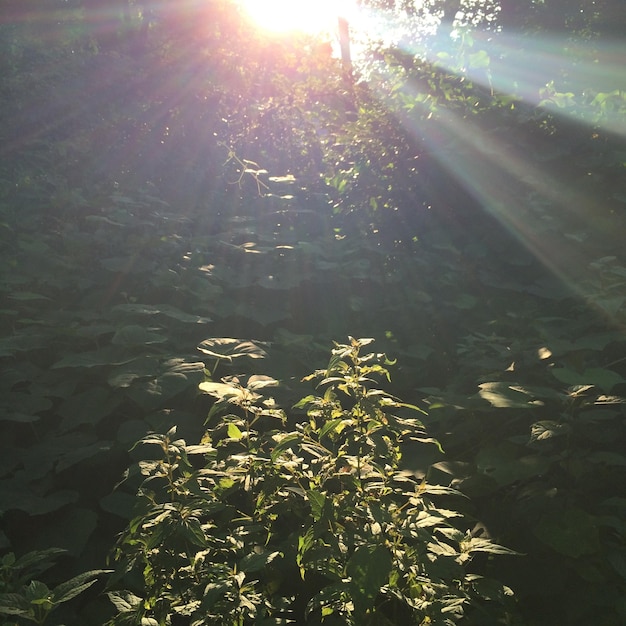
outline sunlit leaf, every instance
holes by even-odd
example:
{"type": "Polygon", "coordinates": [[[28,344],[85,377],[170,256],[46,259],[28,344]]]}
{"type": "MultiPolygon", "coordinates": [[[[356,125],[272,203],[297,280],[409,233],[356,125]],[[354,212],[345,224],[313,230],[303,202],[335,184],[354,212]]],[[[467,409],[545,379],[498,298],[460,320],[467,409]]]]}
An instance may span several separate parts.
{"type": "Polygon", "coordinates": [[[302,435],[299,433],[292,433],[282,436],[276,436],[279,437],[278,442],[271,452],[271,457],[272,461],[276,461],[282,453],[284,451],[301,442],[302,440],[302,435]]]}
{"type": "Polygon", "coordinates": [[[544,404],[541,400],[537,400],[532,392],[519,385],[502,382],[491,382],[479,384],[479,396],[487,401],[493,406],[499,408],[535,408],[544,404]]]}
{"type": "Polygon", "coordinates": [[[229,423],[227,429],[228,437],[234,440],[240,440],[243,436],[243,434],[236,424],[232,423],[229,423]]]}
{"type": "Polygon", "coordinates": [[[472,552],[483,552],[502,555],[515,555],[520,554],[515,551],[503,546],[496,544],[489,540],[478,537],[472,537],[469,542],[468,549],[472,552]]]}
{"type": "Polygon", "coordinates": [[[531,427],[531,433],[530,442],[539,441],[544,441],[555,437],[567,435],[571,430],[569,424],[556,422],[551,420],[545,420],[534,423],[531,427]]]}
{"type": "Polygon", "coordinates": [[[228,360],[229,361],[235,358],[246,357],[254,359],[265,358],[267,354],[264,349],[254,342],[230,338],[213,338],[202,341],[197,348],[203,353],[218,359],[228,360]]]}
{"type": "Polygon", "coordinates": [[[229,384],[209,382],[201,382],[198,387],[202,391],[218,398],[231,397],[235,396],[238,397],[242,395],[242,390],[229,384]]]}
{"type": "Polygon", "coordinates": [[[139,597],[128,591],[115,591],[106,593],[109,599],[114,605],[117,610],[121,613],[133,611],[140,607],[142,603],[142,599],[139,597]]]}
{"type": "Polygon", "coordinates": [[[469,67],[473,69],[481,69],[489,67],[490,63],[490,58],[488,53],[484,49],[474,53],[469,54],[469,67]]]}
{"type": "Polygon", "coordinates": [[[248,380],[246,386],[248,389],[255,390],[261,389],[267,387],[275,387],[279,385],[279,382],[275,379],[271,377],[263,375],[252,375],[248,380]]]}

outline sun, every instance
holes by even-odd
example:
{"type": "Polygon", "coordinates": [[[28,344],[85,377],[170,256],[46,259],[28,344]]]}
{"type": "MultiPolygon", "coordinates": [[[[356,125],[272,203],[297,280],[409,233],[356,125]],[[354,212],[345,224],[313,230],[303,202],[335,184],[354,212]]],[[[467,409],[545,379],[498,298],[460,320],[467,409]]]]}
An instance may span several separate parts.
{"type": "Polygon", "coordinates": [[[242,8],[259,28],[276,33],[299,32],[314,34],[332,30],[335,26],[343,4],[342,0],[240,0],[242,8]]]}

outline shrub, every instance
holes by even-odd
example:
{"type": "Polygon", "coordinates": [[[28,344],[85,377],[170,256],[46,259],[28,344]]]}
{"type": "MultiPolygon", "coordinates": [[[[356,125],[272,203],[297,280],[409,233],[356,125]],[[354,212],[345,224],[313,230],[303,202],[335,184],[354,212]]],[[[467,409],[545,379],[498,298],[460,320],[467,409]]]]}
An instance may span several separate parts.
{"type": "Polygon", "coordinates": [[[119,541],[115,554],[130,582],[136,574],[140,582],[134,590],[108,593],[119,612],[109,624],[191,624],[195,626],[261,624],[409,624],[450,625],[464,618],[466,623],[496,624],[512,591],[471,571],[472,557],[479,552],[508,555],[513,552],[465,530],[466,521],[459,512],[435,505],[436,496],[454,493],[450,488],[430,484],[401,469],[402,444],[439,445],[425,433],[417,407],[401,402],[377,387],[379,378],[389,378],[386,355],[361,352],[372,340],[350,338],[349,343],[334,346],[328,367],[306,378],[319,380],[320,394],[306,396],[293,409],[306,411],[306,418],[289,427],[291,419],[263,392],[279,383],[270,377],[255,375],[200,383],[201,390],[217,398],[208,415],[206,433],[197,446],[176,438],[175,427],[165,434],[150,434],[140,442],[160,449],[159,458],[139,461],[144,480],[140,491],[141,509],[119,541]]]}

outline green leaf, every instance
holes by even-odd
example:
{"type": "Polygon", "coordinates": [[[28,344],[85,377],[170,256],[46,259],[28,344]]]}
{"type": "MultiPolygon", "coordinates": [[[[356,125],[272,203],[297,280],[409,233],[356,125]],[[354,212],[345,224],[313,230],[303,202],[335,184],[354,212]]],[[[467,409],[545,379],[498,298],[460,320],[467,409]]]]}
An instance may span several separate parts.
{"type": "Polygon", "coordinates": [[[324,437],[330,435],[339,430],[344,421],[343,419],[339,418],[339,419],[328,420],[322,427],[319,432],[318,436],[320,440],[324,437]]]}
{"type": "Polygon", "coordinates": [[[48,410],[54,405],[50,399],[29,393],[7,391],[3,393],[0,399],[0,420],[25,423],[36,422],[42,418],[38,414],[48,410]]]}
{"type": "Polygon", "coordinates": [[[271,452],[271,460],[276,461],[284,450],[288,449],[295,445],[299,444],[302,440],[302,434],[294,432],[280,437],[276,445],[271,452]]]}
{"type": "Polygon", "coordinates": [[[622,579],[626,581],[626,550],[622,548],[611,552],[608,556],[608,560],[612,566],[622,579]]]}
{"type": "Polygon", "coordinates": [[[77,596],[97,582],[97,579],[104,574],[112,573],[113,570],[93,570],[83,573],[59,585],[52,591],[51,598],[55,604],[63,603],[77,596]]]}
{"type": "Polygon", "coordinates": [[[609,393],[616,385],[626,382],[625,379],[614,371],[602,368],[591,368],[580,372],[567,368],[554,368],[550,370],[555,377],[560,381],[571,386],[580,385],[594,385],[602,389],[605,393],[609,393]]]}
{"type": "Polygon", "coordinates": [[[143,600],[139,597],[128,591],[115,591],[106,593],[109,599],[120,613],[131,612],[137,610],[142,606],[143,600]]]}
{"type": "Polygon", "coordinates": [[[305,534],[298,536],[298,545],[296,559],[296,563],[300,570],[301,578],[304,579],[306,570],[306,560],[305,558],[307,554],[312,548],[315,542],[315,537],[313,528],[309,527],[305,534]]]}
{"type": "Polygon", "coordinates": [[[160,370],[160,366],[157,358],[150,356],[143,356],[128,363],[116,366],[107,379],[109,386],[116,388],[127,388],[131,386],[134,381],[149,378],[154,378],[160,370]]]}
{"type": "Polygon", "coordinates": [[[0,482],[0,511],[19,510],[27,513],[31,515],[41,515],[55,511],[70,503],[76,502],[78,498],[78,493],[70,490],[62,490],[56,491],[46,496],[42,496],[35,493],[27,486],[17,484],[12,480],[6,481],[4,480],[0,482]]]}
{"type": "Polygon", "coordinates": [[[485,50],[482,50],[477,52],[469,54],[469,67],[473,69],[480,69],[489,67],[490,63],[490,58],[488,54],[485,50]]]}
{"type": "Polygon", "coordinates": [[[532,455],[523,454],[517,446],[502,443],[494,446],[484,446],[476,456],[476,464],[479,472],[491,477],[501,486],[508,485],[520,480],[524,480],[544,473],[550,465],[550,460],[538,454],[532,455]]]}
{"type": "Polygon", "coordinates": [[[384,545],[363,545],[356,548],[347,565],[347,572],[350,577],[350,588],[356,614],[362,614],[372,606],[382,586],[388,582],[393,562],[389,551],[384,545]]]}
{"type": "Polygon", "coordinates": [[[514,383],[498,382],[488,382],[479,385],[480,390],[478,395],[489,402],[493,406],[499,408],[522,408],[526,409],[535,408],[544,404],[541,400],[537,400],[532,390],[523,387],[514,383]]]}
{"type": "Polygon", "coordinates": [[[114,335],[111,341],[112,344],[126,347],[130,347],[163,343],[167,341],[167,337],[138,325],[128,325],[119,329],[114,335]]]}
{"type": "Polygon", "coordinates": [[[22,594],[14,593],[2,593],[0,596],[0,614],[15,615],[19,615],[26,616],[33,611],[29,601],[22,594]]]}
{"type": "Polygon", "coordinates": [[[50,298],[46,296],[37,293],[29,292],[23,291],[25,292],[15,292],[9,295],[9,298],[14,300],[21,301],[46,300],[50,300],[50,298]]]}
{"type": "Polygon", "coordinates": [[[217,359],[230,361],[235,358],[246,357],[254,359],[264,358],[268,355],[260,346],[253,342],[230,338],[213,338],[202,341],[198,347],[198,350],[217,359]]]}
{"type": "Polygon", "coordinates": [[[531,433],[530,442],[540,441],[544,441],[552,438],[569,434],[571,430],[570,426],[565,423],[561,423],[551,420],[544,420],[534,423],[531,427],[531,433]]]}
{"type": "Polygon", "coordinates": [[[243,393],[243,390],[228,384],[222,383],[207,382],[199,383],[198,388],[205,393],[209,394],[220,399],[224,398],[241,397],[243,393]]]}
{"type": "Polygon", "coordinates": [[[475,308],[478,303],[478,298],[470,294],[459,294],[453,303],[456,308],[463,310],[467,310],[475,308]]]}
{"type": "Polygon", "coordinates": [[[113,307],[112,311],[124,313],[136,316],[148,316],[161,315],[184,323],[203,324],[211,322],[211,318],[189,314],[169,305],[122,304],[113,307]]]}
{"type": "Polygon", "coordinates": [[[488,540],[477,537],[472,537],[469,543],[469,552],[483,552],[502,555],[519,555],[519,553],[515,551],[488,540]]]}
{"type": "Polygon", "coordinates": [[[25,589],[25,598],[32,604],[51,604],[51,594],[50,590],[46,584],[40,581],[32,580],[25,589]]]}
{"type": "Polygon", "coordinates": [[[309,503],[311,507],[311,511],[314,521],[319,521],[323,516],[323,512],[326,501],[326,496],[322,493],[315,490],[311,490],[307,492],[307,496],[309,503]]]}
{"type": "Polygon", "coordinates": [[[279,385],[278,381],[271,377],[263,375],[254,375],[249,378],[247,382],[246,387],[251,390],[256,390],[261,389],[267,387],[275,387],[279,385]]]}
{"type": "Polygon", "coordinates": [[[127,364],[135,360],[135,357],[121,357],[121,353],[119,349],[113,348],[104,348],[99,350],[91,352],[85,352],[68,355],[52,365],[52,369],[69,368],[88,368],[127,364]]]}
{"type": "Polygon", "coordinates": [[[28,329],[28,335],[25,330],[20,334],[10,335],[0,338],[0,357],[12,356],[16,353],[22,352],[26,352],[39,349],[45,347],[49,339],[46,335],[34,333],[32,327],[28,329]]]}
{"type": "MultiPolygon", "coordinates": [[[[29,576],[32,577],[48,569],[53,566],[55,557],[68,553],[65,549],[55,547],[41,550],[34,550],[27,553],[16,560],[13,558],[11,564],[14,569],[28,572],[29,576]]],[[[3,557],[3,565],[5,557],[3,557]]]]}
{"type": "Polygon", "coordinates": [[[67,431],[83,424],[90,424],[95,426],[102,419],[113,414],[114,410],[122,403],[123,398],[119,393],[115,393],[110,389],[94,386],[84,392],[71,396],[62,402],[58,409],[58,413],[64,418],[61,427],[61,431],[67,431]]]}
{"type": "Polygon", "coordinates": [[[182,393],[195,387],[197,383],[187,375],[174,369],[166,372],[155,378],[147,380],[136,380],[129,388],[127,394],[132,400],[145,410],[152,410],[160,407],[167,401],[182,393]]]}
{"type": "Polygon", "coordinates": [[[626,467],[626,456],[618,453],[607,451],[597,451],[588,455],[586,458],[589,462],[608,465],[608,466],[621,467],[626,467]]]}
{"type": "Polygon", "coordinates": [[[243,437],[243,433],[242,432],[238,427],[238,426],[233,423],[229,423],[231,424],[228,424],[227,433],[228,431],[228,437],[235,440],[239,440],[243,437]]]}
{"type": "Polygon", "coordinates": [[[572,507],[551,512],[543,515],[533,530],[535,535],[544,543],[561,554],[575,558],[585,555],[597,553],[600,546],[599,542],[598,525],[596,519],[581,509],[572,507]]]}
{"type": "Polygon", "coordinates": [[[253,553],[247,555],[239,562],[238,569],[244,572],[256,572],[264,569],[275,559],[281,555],[280,551],[275,551],[261,550],[261,551],[253,553]]]}
{"type": "Polygon", "coordinates": [[[99,515],[93,510],[77,506],[72,506],[64,508],[56,514],[55,518],[43,527],[32,540],[32,544],[36,547],[44,547],[50,545],[54,545],[64,549],[68,555],[75,557],[81,556],[97,528],[99,515]]]}

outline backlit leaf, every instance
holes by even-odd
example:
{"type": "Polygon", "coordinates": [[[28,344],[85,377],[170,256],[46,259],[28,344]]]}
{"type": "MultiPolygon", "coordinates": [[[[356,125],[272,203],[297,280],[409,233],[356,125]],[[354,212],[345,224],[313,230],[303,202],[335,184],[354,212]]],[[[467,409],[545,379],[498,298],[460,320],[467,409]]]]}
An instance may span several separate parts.
{"type": "Polygon", "coordinates": [[[202,341],[198,347],[201,352],[218,359],[231,360],[235,358],[246,357],[254,359],[264,358],[268,355],[259,345],[253,342],[230,338],[213,338],[202,341]]]}
{"type": "Polygon", "coordinates": [[[229,423],[227,429],[229,439],[230,438],[236,440],[240,440],[243,436],[243,434],[236,424],[232,423],[229,423]]]}
{"type": "Polygon", "coordinates": [[[532,392],[519,385],[503,382],[489,382],[480,384],[479,396],[487,401],[493,406],[499,408],[523,408],[528,409],[543,405],[542,400],[537,400],[532,392]]]}

